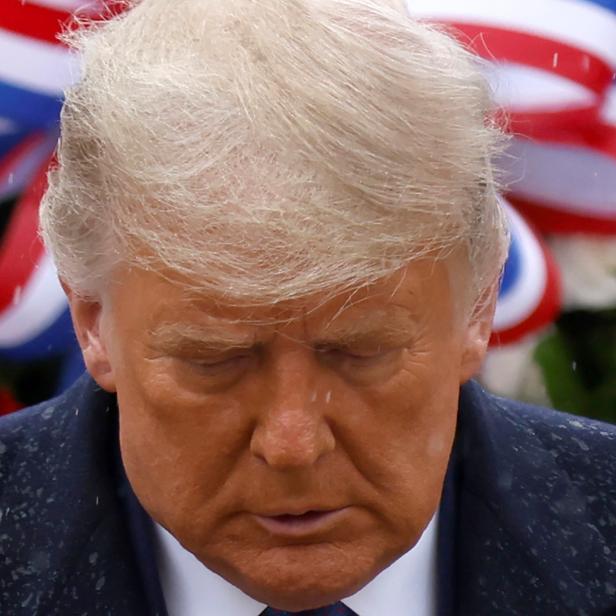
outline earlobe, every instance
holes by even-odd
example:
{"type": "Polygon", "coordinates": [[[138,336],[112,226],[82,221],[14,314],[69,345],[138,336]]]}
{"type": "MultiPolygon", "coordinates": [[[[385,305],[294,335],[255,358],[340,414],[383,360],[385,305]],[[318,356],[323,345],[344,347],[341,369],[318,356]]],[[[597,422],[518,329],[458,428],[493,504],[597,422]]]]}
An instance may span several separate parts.
{"type": "Polygon", "coordinates": [[[100,301],[85,299],[76,294],[63,282],[61,282],[68,299],[75,332],[81,349],[86,367],[93,379],[104,389],[110,392],[115,392],[115,380],[102,325],[103,309],[100,301]]]}
{"type": "Polygon", "coordinates": [[[462,384],[477,374],[481,368],[489,343],[498,293],[499,283],[499,278],[485,290],[481,295],[466,326],[465,339],[460,372],[460,384],[462,384]]]}

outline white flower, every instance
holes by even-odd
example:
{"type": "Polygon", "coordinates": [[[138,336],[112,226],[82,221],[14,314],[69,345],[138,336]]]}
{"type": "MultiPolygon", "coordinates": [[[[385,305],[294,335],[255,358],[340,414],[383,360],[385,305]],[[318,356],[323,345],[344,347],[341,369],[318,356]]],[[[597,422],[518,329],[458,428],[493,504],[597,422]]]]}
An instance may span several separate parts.
{"type": "Polygon", "coordinates": [[[551,249],[561,271],[563,291],[563,309],[592,308],[590,309],[608,308],[616,306],[616,238],[610,237],[583,235],[567,236],[561,235],[548,238],[551,249]]]}
{"type": "Polygon", "coordinates": [[[541,337],[536,335],[528,336],[520,342],[499,347],[490,348],[479,376],[481,383],[491,392],[501,396],[513,398],[540,405],[550,405],[550,401],[546,391],[541,370],[532,356],[541,337]]]}

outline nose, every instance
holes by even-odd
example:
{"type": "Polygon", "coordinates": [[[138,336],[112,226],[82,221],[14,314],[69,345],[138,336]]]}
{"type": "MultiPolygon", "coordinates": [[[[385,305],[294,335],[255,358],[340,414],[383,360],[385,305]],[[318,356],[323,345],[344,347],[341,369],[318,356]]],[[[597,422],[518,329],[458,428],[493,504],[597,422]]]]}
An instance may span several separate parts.
{"type": "Polygon", "coordinates": [[[317,396],[319,366],[307,351],[283,354],[274,361],[268,378],[268,390],[269,394],[264,402],[260,416],[251,439],[251,453],[266,462],[271,468],[278,470],[295,470],[312,466],[323,456],[335,448],[335,438],[325,415],[324,396],[317,396]]]}

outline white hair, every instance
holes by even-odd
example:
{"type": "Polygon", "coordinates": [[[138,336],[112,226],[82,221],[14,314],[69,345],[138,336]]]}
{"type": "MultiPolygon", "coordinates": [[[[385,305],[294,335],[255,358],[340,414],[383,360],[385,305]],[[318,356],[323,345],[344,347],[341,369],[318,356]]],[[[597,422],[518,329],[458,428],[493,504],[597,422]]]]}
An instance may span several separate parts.
{"type": "Polygon", "coordinates": [[[448,254],[458,245],[466,246],[477,293],[498,276],[506,253],[507,235],[490,162],[500,134],[489,119],[489,94],[469,55],[445,34],[412,19],[391,0],[142,0],[122,15],[72,33],[69,40],[83,55],[83,77],[66,95],[57,167],[50,172],[48,189],[41,208],[42,232],[62,277],[78,294],[95,297],[119,264],[179,274],[203,291],[257,304],[288,300],[332,289],[355,288],[389,275],[419,256],[448,254]]]}

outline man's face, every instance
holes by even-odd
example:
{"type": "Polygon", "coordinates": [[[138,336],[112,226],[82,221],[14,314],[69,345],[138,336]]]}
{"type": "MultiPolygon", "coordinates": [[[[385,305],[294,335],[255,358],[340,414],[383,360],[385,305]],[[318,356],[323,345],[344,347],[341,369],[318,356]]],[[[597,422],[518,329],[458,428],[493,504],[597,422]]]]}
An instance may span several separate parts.
{"type": "MultiPolygon", "coordinates": [[[[204,298],[191,297],[183,286],[142,271],[125,272],[97,309],[94,321],[109,373],[98,379],[105,388],[118,392],[121,450],[129,480],[146,510],[206,565],[255,598],[280,608],[298,610],[333,602],[358,590],[391,562],[414,545],[437,508],[455,429],[459,386],[472,372],[468,326],[454,304],[446,265],[418,261],[397,276],[354,294],[344,294],[324,304],[319,298],[260,309],[231,308],[204,298]]],[[[78,328],[80,310],[72,305],[78,328]]]]}

